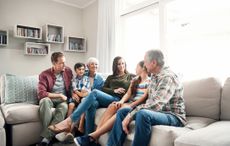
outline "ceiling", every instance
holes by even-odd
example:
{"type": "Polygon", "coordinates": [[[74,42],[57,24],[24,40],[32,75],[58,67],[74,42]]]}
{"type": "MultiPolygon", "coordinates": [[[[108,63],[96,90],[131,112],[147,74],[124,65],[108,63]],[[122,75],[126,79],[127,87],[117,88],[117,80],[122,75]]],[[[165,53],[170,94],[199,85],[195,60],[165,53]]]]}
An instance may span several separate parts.
{"type": "Polygon", "coordinates": [[[95,2],[97,0],[52,0],[55,2],[61,3],[67,5],[79,8],[84,8],[95,2]]]}

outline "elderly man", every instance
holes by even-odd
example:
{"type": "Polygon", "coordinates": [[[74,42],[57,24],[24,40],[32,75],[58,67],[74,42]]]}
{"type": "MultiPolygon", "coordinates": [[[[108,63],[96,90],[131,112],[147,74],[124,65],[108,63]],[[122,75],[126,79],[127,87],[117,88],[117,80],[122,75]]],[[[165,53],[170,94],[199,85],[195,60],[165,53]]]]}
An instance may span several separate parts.
{"type": "Polygon", "coordinates": [[[132,146],[148,146],[149,144],[152,130],[152,126],[158,125],[183,126],[186,122],[185,113],[185,109],[183,95],[183,87],[180,82],[176,74],[172,72],[169,68],[164,66],[164,57],[162,52],[158,50],[150,50],[145,53],[144,62],[147,69],[152,75],[150,84],[148,88],[148,98],[145,104],[142,104],[133,109],[129,108],[125,108],[118,111],[115,123],[109,137],[108,141],[107,146],[122,146],[125,140],[126,134],[129,134],[128,126],[131,121],[134,120],[136,121],[135,126],[135,134],[132,146]]]}
{"type": "Polygon", "coordinates": [[[64,120],[66,115],[68,106],[66,101],[67,97],[71,97],[70,93],[70,89],[72,77],[72,72],[70,68],[66,66],[65,65],[65,58],[63,53],[59,52],[54,52],[51,56],[52,67],[44,71],[39,75],[38,92],[38,97],[40,101],[39,104],[40,105],[39,112],[40,118],[42,122],[43,126],[42,132],[41,134],[42,140],[39,144],[39,146],[48,146],[54,135],[48,128],[49,124],[54,124],[64,120]],[[55,110],[53,114],[51,108],[55,108],[55,110]]]}

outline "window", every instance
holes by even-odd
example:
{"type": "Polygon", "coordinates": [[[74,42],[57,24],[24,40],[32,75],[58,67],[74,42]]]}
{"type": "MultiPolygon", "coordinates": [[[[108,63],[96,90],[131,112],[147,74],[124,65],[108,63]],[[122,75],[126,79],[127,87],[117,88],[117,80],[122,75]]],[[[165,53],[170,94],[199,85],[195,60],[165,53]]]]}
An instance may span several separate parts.
{"type": "MultiPolygon", "coordinates": [[[[159,48],[159,12],[158,5],[156,2],[155,4],[151,4],[144,7],[121,15],[121,36],[120,40],[121,44],[121,50],[118,50],[117,53],[118,55],[122,55],[125,59],[127,63],[127,67],[130,72],[135,73],[135,69],[138,62],[142,60],[143,60],[145,51],[146,51],[152,48],[159,48]]],[[[136,0],[132,2],[137,2],[141,0],[136,0]]],[[[127,1],[131,2],[130,0],[127,1]]]]}
{"type": "Polygon", "coordinates": [[[143,59],[144,52],[152,48],[159,48],[164,51],[167,64],[177,73],[180,74],[183,80],[188,80],[212,76],[217,77],[224,81],[230,74],[229,52],[230,46],[230,6],[228,0],[215,0],[211,1],[207,0],[154,0],[121,0],[123,3],[120,17],[121,22],[120,39],[118,42],[120,43],[119,50],[117,54],[125,57],[130,72],[135,72],[136,63],[143,59]]]}
{"type": "Polygon", "coordinates": [[[187,1],[181,0],[175,0],[166,4],[167,19],[166,38],[166,42],[168,62],[171,67],[178,72],[183,76],[183,80],[189,80],[195,78],[200,78],[204,77],[213,76],[218,77],[223,80],[230,74],[229,54],[230,44],[230,6],[227,0],[212,0],[214,1],[204,0],[200,1],[200,0],[187,1]]]}

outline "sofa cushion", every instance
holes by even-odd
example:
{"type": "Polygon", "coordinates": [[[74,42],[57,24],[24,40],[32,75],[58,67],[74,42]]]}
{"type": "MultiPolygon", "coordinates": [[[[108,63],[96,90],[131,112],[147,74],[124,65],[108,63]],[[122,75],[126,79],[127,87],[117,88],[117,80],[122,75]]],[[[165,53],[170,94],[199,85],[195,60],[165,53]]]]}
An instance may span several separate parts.
{"type": "Polygon", "coordinates": [[[5,97],[4,92],[5,94],[4,85],[4,77],[2,74],[0,77],[0,103],[4,102],[3,101],[3,99],[1,98],[5,97]]]}
{"type": "Polygon", "coordinates": [[[0,81],[0,91],[1,103],[4,103],[5,99],[5,80],[6,76],[15,76],[11,74],[3,74],[2,76],[1,74],[0,81]]]}
{"type": "Polygon", "coordinates": [[[101,108],[97,109],[95,116],[95,124],[98,125],[103,114],[106,110],[106,108],[101,108]]]}
{"type": "Polygon", "coordinates": [[[5,121],[1,111],[0,109],[0,128],[4,127],[5,123],[5,121]]]}
{"type": "Polygon", "coordinates": [[[230,105],[229,107],[230,101],[230,78],[227,78],[227,79],[224,84],[222,91],[221,104],[221,114],[220,119],[223,120],[230,120],[230,111],[229,113],[230,109],[230,105]]]}
{"type": "Polygon", "coordinates": [[[185,128],[188,128],[194,130],[198,129],[203,128],[215,122],[216,122],[216,120],[208,118],[200,117],[186,117],[187,121],[187,125],[186,123],[185,128]]]}
{"type": "Polygon", "coordinates": [[[175,140],[175,146],[229,146],[230,144],[230,133],[229,135],[230,127],[230,122],[228,121],[218,121],[220,122],[216,122],[204,128],[198,129],[199,130],[194,130],[183,135],[179,137],[175,140]]]}
{"type": "Polygon", "coordinates": [[[189,130],[191,129],[179,127],[167,126],[159,125],[152,128],[152,133],[150,142],[149,146],[174,146],[174,140],[179,136],[192,130],[189,130]]]}
{"type": "Polygon", "coordinates": [[[35,122],[40,121],[38,112],[39,106],[37,105],[26,103],[16,103],[14,104],[2,104],[1,106],[3,114],[5,118],[6,123],[9,124],[15,124],[31,122],[35,122]]]}
{"type": "Polygon", "coordinates": [[[37,92],[38,76],[18,76],[6,74],[3,76],[2,92],[4,92],[2,95],[2,103],[10,104],[11,103],[18,103],[22,102],[31,103],[38,103],[37,92]]]}
{"type": "Polygon", "coordinates": [[[215,78],[205,78],[207,79],[196,80],[194,81],[184,82],[184,92],[185,104],[186,112],[187,116],[191,116],[202,117],[210,118],[218,120],[219,119],[220,111],[220,105],[221,87],[222,89],[220,82],[215,78]]]}

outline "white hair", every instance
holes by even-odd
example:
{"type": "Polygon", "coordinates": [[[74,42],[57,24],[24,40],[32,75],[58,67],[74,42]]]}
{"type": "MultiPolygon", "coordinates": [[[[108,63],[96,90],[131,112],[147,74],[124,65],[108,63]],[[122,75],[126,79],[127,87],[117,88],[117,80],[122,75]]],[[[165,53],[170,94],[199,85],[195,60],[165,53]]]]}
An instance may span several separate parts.
{"type": "Polygon", "coordinates": [[[88,65],[91,63],[95,63],[99,65],[99,63],[98,59],[94,57],[90,57],[90,59],[89,57],[86,63],[88,65]]]}

